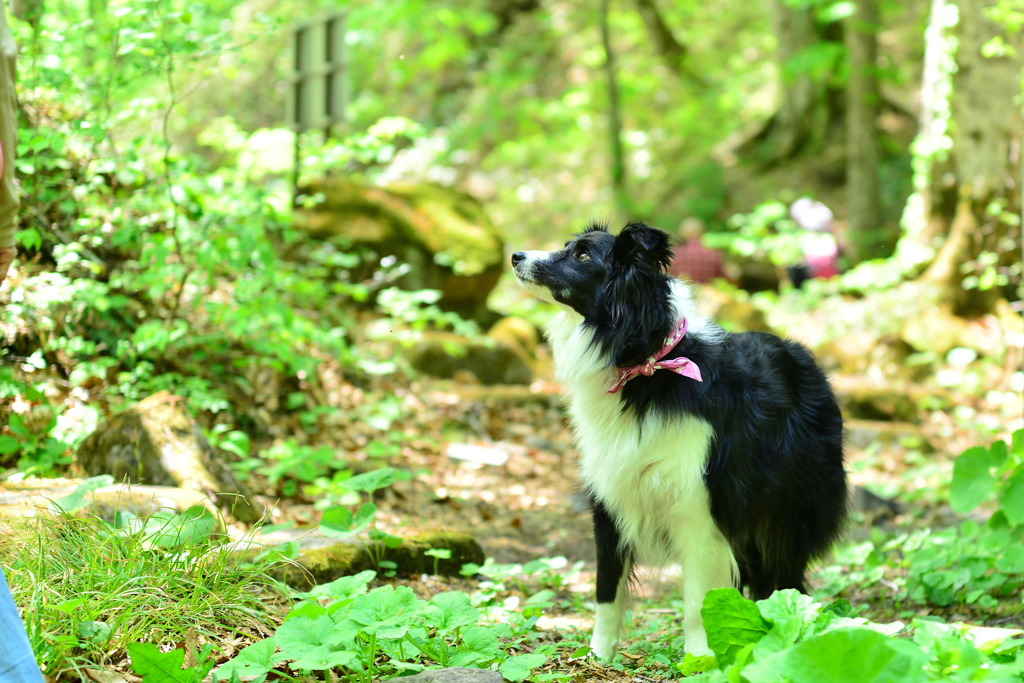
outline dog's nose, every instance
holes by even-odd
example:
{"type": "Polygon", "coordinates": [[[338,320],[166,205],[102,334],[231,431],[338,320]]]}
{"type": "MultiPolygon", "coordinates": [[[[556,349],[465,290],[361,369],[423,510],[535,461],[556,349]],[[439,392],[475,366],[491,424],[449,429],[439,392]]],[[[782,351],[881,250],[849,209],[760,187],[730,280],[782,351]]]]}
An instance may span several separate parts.
{"type": "Polygon", "coordinates": [[[526,259],[526,252],[517,252],[511,255],[512,266],[516,266],[521,262],[526,259]]]}

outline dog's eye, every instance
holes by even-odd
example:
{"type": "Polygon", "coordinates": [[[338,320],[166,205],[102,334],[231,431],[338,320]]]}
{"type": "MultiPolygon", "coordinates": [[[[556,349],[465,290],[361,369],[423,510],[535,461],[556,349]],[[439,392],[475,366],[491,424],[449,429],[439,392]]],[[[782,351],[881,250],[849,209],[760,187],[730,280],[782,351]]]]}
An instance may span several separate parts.
{"type": "Polygon", "coordinates": [[[585,261],[590,260],[590,255],[586,252],[582,252],[578,254],[576,258],[580,261],[585,261]]]}

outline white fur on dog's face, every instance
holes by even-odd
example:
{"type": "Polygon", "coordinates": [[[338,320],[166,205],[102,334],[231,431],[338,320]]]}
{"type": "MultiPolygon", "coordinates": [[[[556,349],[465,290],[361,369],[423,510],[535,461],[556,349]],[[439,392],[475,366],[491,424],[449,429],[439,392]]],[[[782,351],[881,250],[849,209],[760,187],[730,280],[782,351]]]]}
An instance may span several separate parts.
{"type": "Polygon", "coordinates": [[[549,259],[554,252],[535,250],[521,252],[526,255],[525,259],[516,265],[513,270],[521,287],[533,295],[548,303],[557,303],[551,289],[533,280],[532,275],[533,268],[537,262],[549,259]]]}

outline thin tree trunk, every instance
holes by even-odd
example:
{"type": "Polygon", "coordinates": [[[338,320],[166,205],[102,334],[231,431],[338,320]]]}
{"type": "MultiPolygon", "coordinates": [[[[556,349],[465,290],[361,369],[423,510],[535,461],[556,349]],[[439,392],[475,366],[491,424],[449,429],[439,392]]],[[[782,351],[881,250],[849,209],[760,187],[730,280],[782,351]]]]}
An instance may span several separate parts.
{"type": "MultiPolygon", "coordinates": [[[[851,71],[847,89],[847,120],[846,157],[849,224],[854,244],[872,243],[871,234],[879,229],[881,220],[880,211],[880,190],[878,177],[879,143],[876,124],[881,100],[876,67],[877,51],[878,11],[876,0],[857,0],[855,14],[848,18],[844,33],[850,62],[851,71]]],[[[861,259],[872,254],[858,254],[861,259]]]]}
{"type": "Polygon", "coordinates": [[[655,0],[634,0],[637,11],[643,22],[655,50],[670,73],[680,80],[690,82],[697,86],[708,87],[707,82],[687,66],[686,59],[688,51],[687,45],[679,41],[672,30],[663,18],[655,0]]]}
{"type": "Polygon", "coordinates": [[[627,213],[630,204],[626,190],[626,164],[622,138],[622,126],[621,105],[616,68],[615,52],[612,44],[609,18],[610,0],[601,0],[600,23],[602,43],[605,55],[604,68],[607,80],[608,98],[608,120],[609,138],[612,161],[612,186],[618,208],[627,213]]]}

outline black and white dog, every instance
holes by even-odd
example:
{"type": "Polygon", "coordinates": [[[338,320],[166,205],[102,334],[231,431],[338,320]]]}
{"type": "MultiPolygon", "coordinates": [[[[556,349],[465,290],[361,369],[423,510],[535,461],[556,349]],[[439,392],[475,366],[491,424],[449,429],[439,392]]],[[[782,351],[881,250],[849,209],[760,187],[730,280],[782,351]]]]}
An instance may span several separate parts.
{"type": "Polygon", "coordinates": [[[525,251],[512,254],[513,269],[524,289],[564,309],[547,327],[559,379],[567,389],[569,412],[581,461],[581,477],[592,504],[597,553],[597,615],[590,648],[600,658],[609,659],[615,652],[634,563],[656,566],[680,564],[683,571],[686,651],[708,653],[701,611],[706,592],[718,587],[743,586],[757,600],[785,587],[803,590],[808,561],[826,551],[840,532],[846,510],[846,480],[842,458],[842,415],[826,378],[804,346],[764,333],[729,334],[698,312],[687,286],[665,273],[671,254],[666,233],[635,221],[614,237],[604,226],[592,225],[557,252],[525,251]]]}

